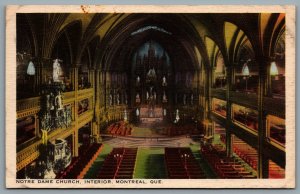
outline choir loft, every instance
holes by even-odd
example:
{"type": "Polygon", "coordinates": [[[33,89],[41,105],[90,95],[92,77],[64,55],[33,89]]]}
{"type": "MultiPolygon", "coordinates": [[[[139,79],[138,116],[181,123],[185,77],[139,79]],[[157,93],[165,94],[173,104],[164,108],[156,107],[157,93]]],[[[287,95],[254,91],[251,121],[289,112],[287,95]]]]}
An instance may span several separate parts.
{"type": "Polygon", "coordinates": [[[285,105],[285,14],[276,13],[214,14],[209,13],[187,14],[70,13],[18,13],[16,26],[17,34],[17,121],[16,135],[17,153],[17,178],[22,179],[130,179],[135,178],[170,179],[281,178],[285,177],[286,150],[285,105]]]}

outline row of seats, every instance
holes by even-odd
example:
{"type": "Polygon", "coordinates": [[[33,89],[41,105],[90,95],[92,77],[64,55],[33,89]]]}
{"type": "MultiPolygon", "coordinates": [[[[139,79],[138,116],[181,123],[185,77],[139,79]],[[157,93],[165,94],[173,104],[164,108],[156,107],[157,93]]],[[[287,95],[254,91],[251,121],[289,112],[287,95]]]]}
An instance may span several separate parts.
{"type": "Polygon", "coordinates": [[[212,168],[220,178],[228,179],[255,178],[257,177],[250,171],[248,171],[240,161],[236,161],[235,158],[230,158],[226,156],[226,152],[224,147],[220,144],[215,144],[217,145],[205,145],[201,147],[201,150],[202,154],[207,161],[211,166],[212,168]]]}
{"type": "Polygon", "coordinates": [[[241,123],[249,128],[254,129],[256,132],[258,129],[258,124],[257,115],[253,113],[245,114],[247,113],[240,111],[236,111],[238,112],[234,112],[234,120],[235,120],[241,123]]]}
{"type": "Polygon", "coordinates": [[[272,179],[281,179],[285,178],[285,169],[282,168],[275,163],[271,161],[269,163],[269,178],[272,179]]]}
{"type": "MultiPolygon", "coordinates": [[[[252,147],[240,139],[236,137],[234,137],[233,140],[233,151],[242,159],[247,163],[254,169],[257,169],[258,161],[258,152],[252,147]]],[[[284,178],[285,176],[285,170],[279,166],[275,163],[271,161],[269,163],[269,178],[284,178]]],[[[225,142],[225,135],[221,135],[221,141],[225,142]]]]}
{"type": "MultiPolygon", "coordinates": [[[[256,150],[257,149],[255,149],[243,141],[236,137],[234,137],[232,141],[233,141],[233,146],[232,148],[234,153],[236,154],[243,160],[248,164],[254,169],[257,169],[258,159],[258,154],[256,150]]],[[[225,136],[226,135],[222,134],[220,136],[221,141],[225,144],[225,136]]]]}
{"type": "Polygon", "coordinates": [[[191,152],[190,148],[165,148],[165,162],[167,170],[168,176],[168,178],[173,179],[201,179],[206,178],[206,177],[204,173],[200,167],[198,163],[194,157],[192,152],[191,152]]]}
{"type": "Polygon", "coordinates": [[[272,125],[270,128],[270,137],[274,139],[283,144],[285,144],[286,135],[285,134],[286,132],[285,125],[272,125]]]}
{"type": "Polygon", "coordinates": [[[108,156],[106,157],[101,169],[98,174],[96,178],[103,179],[132,179],[135,165],[137,152],[137,148],[114,148],[108,156]]]}
{"type": "Polygon", "coordinates": [[[79,157],[73,159],[71,163],[63,172],[59,173],[56,177],[58,179],[79,179],[83,178],[86,173],[93,163],[101,151],[103,146],[102,144],[95,143],[87,146],[81,147],[80,146],[79,154],[80,152],[79,157]]]}
{"type": "Polygon", "coordinates": [[[224,105],[220,104],[216,104],[215,107],[214,111],[223,116],[226,117],[227,112],[225,103],[224,105]]]}
{"type": "Polygon", "coordinates": [[[107,129],[107,132],[110,134],[116,135],[127,136],[131,135],[132,129],[128,124],[123,121],[115,123],[114,123],[110,125],[107,129]]]}
{"type": "Polygon", "coordinates": [[[233,140],[233,149],[234,153],[235,153],[242,159],[247,163],[254,169],[257,169],[258,159],[258,154],[256,150],[252,147],[246,143],[239,139],[235,137],[233,140]]]}

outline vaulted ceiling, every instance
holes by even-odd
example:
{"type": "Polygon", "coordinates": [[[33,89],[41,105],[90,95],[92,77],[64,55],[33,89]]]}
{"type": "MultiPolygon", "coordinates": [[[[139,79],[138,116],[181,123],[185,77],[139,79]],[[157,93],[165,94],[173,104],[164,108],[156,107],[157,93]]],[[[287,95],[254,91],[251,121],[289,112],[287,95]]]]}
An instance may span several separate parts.
{"type": "Polygon", "coordinates": [[[285,14],[213,14],[209,13],[201,14],[139,14],[117,13],[90,13],[86,14],[72,13],[68,14],[64,13],[38,14],[34,14],[18,14],[17,19],[17,50],[21,52],[24,51],[28,52],[34,57],[42,60],[60,57],[68,64],[72,66],[85,64],[92,67],[104,69],[127,69],[131,55],[140,45],[148,40],[153,39],[160,43],[170,55],[174,69],[189,68],[196,69],[200,68],[201,64],[207,67],[215,65],[217,56],[220,52],[224,59],[225,65],[229,65],[238,63],[246,58],[275,57],[279,45],[281,49],[285,30],[285,14]],[[144,27],[149,27],[146,31],[144,27]]]}

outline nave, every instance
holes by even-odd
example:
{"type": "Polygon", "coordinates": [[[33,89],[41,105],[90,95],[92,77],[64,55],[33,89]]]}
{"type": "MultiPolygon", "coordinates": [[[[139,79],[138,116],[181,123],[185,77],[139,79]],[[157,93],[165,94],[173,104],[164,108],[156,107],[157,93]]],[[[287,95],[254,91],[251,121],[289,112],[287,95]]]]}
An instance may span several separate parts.
{"type": "Polygon", "coordinates": [[[39,13],[18,13],[16,20],[17,33],[16,74],[17,91],[16,145],[16,173],[18,179],[119,179],[123,178],[162,179],[282,179],[286,177],[286,102],[285,13],[190,13],[150,13],[39,13]]]}

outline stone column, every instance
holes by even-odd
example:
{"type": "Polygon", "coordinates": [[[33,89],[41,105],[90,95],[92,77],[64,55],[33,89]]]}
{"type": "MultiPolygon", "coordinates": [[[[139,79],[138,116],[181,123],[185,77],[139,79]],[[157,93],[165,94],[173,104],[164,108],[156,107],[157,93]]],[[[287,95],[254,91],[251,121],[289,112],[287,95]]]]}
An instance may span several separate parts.
{"type": "Polygon", "coordinates": [[[88,80],[89,78],[89,83],[90,83],[92,88],[94,88],[95,84],[95,71],[92,67],[90,70],[89,68],[89,76],[88,80]]]}
{"type": "Polygon", "coordinates": [[[231,128],[231,121],[232,113],[231,115],[232,109],[230,98],[230,94],[232,87],[232,77],[233,67],[231,66],[226,66],[226,73],[227,73],[226,77],[227,81],[226,88],[226,103],[227,101],[226,112],[227,112],[226,115],[226,153],[229,158],[232,154],[232,144],[231,133],[232,135],[231,128]]]}
{"type": "Polygon", "coordinates": [[[48,60],[40,58],[37,58],[39,59],[33,61],[33,62],[35,66],[35,70],[33,90],[34,92],[35,93],[39,95],[41,94],[41,88],[40,88],[43,83],[44,82],[48,81],[44,79],[47,77],[42,77],[47,75],[43,75],[43,69],[46,65],[48,62],[48,60]]]}
{"type": "Polygon", "coordinates": [[[70,72],[70,76],[72,85],[72,89],[73,91],[77,91],[78,89],[78,67],[72,67],[70,72]]]}
{"type": "Polygon", "coordinates": [[[73,134],[73,155],[74,157],[78,157],[79,155],[79,151],[78,147],[79,149],[78,140],[78,129],[75,129],[74,133],[73,134]]]}
{"type": "Polygon", "coordinates": [[[94,107],[95,112],[96,120],[98,123],[100,118],[99,110],[100,112],[100,103],[101,105],[100,100],[101,100],[100,93],[100,85],[101,83],[100,82],[101,72],[98,68],[95,72],[96,77],[95,75],[94,90],[94,98],[95,104],[94,102],[95,109],[94,107]]]}
{"type": "Polygon", "coordinates": [[[265,155],[264,150],[266,135],[266,126],[265,122],[266,120],[266,116],[263,111],[264,103],[265,86],[267,81],[269,65],[265,65],[269,62],[268,61],[265,57],[260,57],[258,63],[259,61],[259,77],[258,96],[258,100],[257,104],[258,110],[258,168],[257,170],[258,178],[267,178],[265,173],[263,172],[267,172],[268,164],[266,160],[267,160],[265,155]]]}
{"type": "Polygon", "coordinates": [[[77,68],[76,66],[71,69],[71,79],[73,88],[75,95],[74,107],[75,113],[74,115],[75,125],[73,137],[74,147],[74,156],[77,157],[78,155],[78,147],[79,149],[78,140],[78,106],[78,87],[78,66],[77,68]]]}
{"type": "Polygon", "coordinates": [[[266,66],[265,72],[266,72],[265,78],[264,89],[264,95],[269,96],[267,97],[272,97],[272,76],[270,74],[270,69],[271,65],[269,60],[266,60],[264,65],[266,66]]]}

